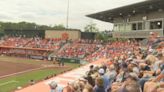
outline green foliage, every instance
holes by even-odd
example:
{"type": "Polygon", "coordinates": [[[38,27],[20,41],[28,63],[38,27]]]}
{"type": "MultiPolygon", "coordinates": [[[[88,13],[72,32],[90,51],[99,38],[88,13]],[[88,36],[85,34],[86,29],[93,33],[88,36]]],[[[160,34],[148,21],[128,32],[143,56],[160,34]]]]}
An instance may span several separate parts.
{"type": "Polygon", "coordinates": [[[18,23],[6,22],[0,22],[0,32],[4,30],[5,29],[20,30],[39,30],[54,29],[65,29],[64,25],[62,24],[56,25],[52,27],[51,26],[43,25],[39,25],[35,23],[31,23],[23,21],[18,23]]]}
{"type": "Polygon", "coordinates": [[[127,38],[119,38],[118,41],[120,41],[124,42],[128,40],[127,38]]]}
{"type": "Polygon", "coordinates": [[[95,38],[97,40],[103,40],[103,37],[102,33],[96,33],[95,38]]]}
{"type": "Polygon", "coordinates": [[[91,23],[85,26],[84,29],[85,32],[98,32],[99,30],[96,26],[96,24],[91,22],[91,23]]]}
{"type": "Polygon", "coordinates": [[[129,40],[126,38],[114,38],[110,36],[110,35],[103,32],[100,32],[96,33],[95,39],[99,40],[103,40],[104,42],[111,41],[109,42],[122,41],[123,42],[129,40]]]}
{"type": "Polygon", "coordinates": [[[96,33],[95,39],[99,40],[108,41],[109,37],[110,39],[109,35],[101,32],[97,32],[99,33],[96,33]]]}
{"type": "Polygon", "coordinates": [[[63,24],[58,24],[60,25],[56,25],[51,28],[55,29],[66,29],[63,24]]]}
{"type": "Polygon", "coordinates": [[[109,38],[108,40],[111,42],[113,42],[117,41],[117,38],[109,38]]]}

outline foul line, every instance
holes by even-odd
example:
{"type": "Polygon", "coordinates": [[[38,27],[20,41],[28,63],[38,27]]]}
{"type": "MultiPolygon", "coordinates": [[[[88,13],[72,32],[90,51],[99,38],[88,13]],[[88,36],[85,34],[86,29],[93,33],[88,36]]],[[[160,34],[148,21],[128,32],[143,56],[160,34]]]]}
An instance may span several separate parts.
{"type": "Polygon", "coordinates": [[[18,83],[20,81],[10,80],[12,81],[5,82],[0,84],[0,86],[2,86],[12,83],[18,83]]]}
{"type": "Polygon", "coordinates": [[[11,76],[20,74],[32,71],[39,70],[44,68],[46,67],[39,67],[41,68],[37,68],[28,70],[23,71],[10,74],[2,76],[0,76],[0,79],[3,78],[11,76]]]}

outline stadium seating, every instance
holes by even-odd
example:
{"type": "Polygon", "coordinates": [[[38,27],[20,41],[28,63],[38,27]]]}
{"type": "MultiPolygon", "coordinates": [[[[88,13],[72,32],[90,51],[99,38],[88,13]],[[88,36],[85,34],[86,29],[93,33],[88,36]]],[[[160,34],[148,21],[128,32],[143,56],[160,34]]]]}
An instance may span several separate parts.
{"type": "MultiPolygon", "coordinates": [[[[33,56],[31,57],[36,56],[41,56],[43,60],[44,57],[49,57],[48,56],[48,55],[54,52],[59,50],[66,42],[66,41],[58,39],[44,39],[37,37],[31,38],[15,37],[7,37],[3,39],[2,39],[0,43],[0,54],[4,54],[9,55],[28,57],[33,56]]],[[[44,58],[46,59],[48,58],[44,58]]]]}
{"type": "Polygon", "coordinates": [[[60,51],[62,52],[58,52],[58,55],[62,57],[71,58],[77,58],[82,59],[88,55],[92,54],[94,52],[99,49],[100,45],[101,44],[88,43],[78,42],[74,42],[70,44],[66,47],[62,49],[64,50],[60,51]]]}
{"type": "Polygon", "coordinates": [[[139,46],[137,42],[114,42],[101,47],[100,49],[91,55],[85,58],[87,59],[100,57],[98,58],[106,57],[104,58],[108,59],[98,66],[91,65],[89,70],[87,71],[83,77],[82,77],[77,81],[65,87],[63,92],[73,92],[71,91],[80,92],[164,92],[164,81],[163,83],[164,75],[164,69],[163,71],[164,65],[164,46],[163,48],[159,50],[155,49],[151,50],[142,50],[139,46]],[[110,61],[107,60],[110,58],[110,61]]]}
{"type": "MultiPolygon", "coordinates": [[[[137,41],[129,41],[119,42],[121,41],[114,42],[110,42],[102,44],[102,41],[81,40],[70,42],[59,40],[50,39],[32,38],[10,37],[2,40],[1,39],[0,46],[6,46],[18,48],[34,48],[47,49],[58,50],[57,53],[56,53],[59,57],[72,58],[76,58],[85,60],[89,62],[93,62],[99,59],[103,58],[107,61],[105,61],[101,64],[98,66],[93,66],[95,65],[90,66],[90,70],[87,71],[83,77],[82,77],[77,81],[72,83],[64,88],[62,92],[163,92],[163,88],[164,82],[163,83],[164,75],[164,47],[158,46],[156,46],[161,48],[150,48],[150,46],[145,46],[149,48],[146,49],[142,48],[137,41]],[[62,50],[59,50],[61,47],[62,47],[62,50]]],[[[5,49],[1,49],[1,52],[10,53],[24,53],[26,52],[22,51],[16,49],[13,49],[9,51],[5,49]]],[[[28,54],[42,55],[46,55],[48,54],[44,52],[40,52],[36,51],[37,52],[28,52],[28,54]]]]}

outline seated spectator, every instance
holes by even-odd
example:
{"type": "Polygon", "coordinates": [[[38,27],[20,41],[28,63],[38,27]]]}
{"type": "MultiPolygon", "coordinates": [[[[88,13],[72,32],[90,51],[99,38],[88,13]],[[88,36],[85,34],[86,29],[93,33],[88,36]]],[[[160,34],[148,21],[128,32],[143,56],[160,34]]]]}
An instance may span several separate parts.
{"type": "Polygon", "coordinates": [[[96,78],[95,83],[96,83],[94,88],[93,91],[94,92],[105,92],[104,83],[103,79],[101,77],[97,77],[99,78],[96,78]]]}
{"type": "Polygon", "coordinates": [[[84,88],[82,92],[93,92],[93,87],[89,84],[87,83],[84,87],[84,88]]]}
{"type": "Polygon", "coordinates": [[[85,78],[91,86],[94,86],[95,84],[95,82],[91,75],[93,75],[91,73],[87,73],[85,77],[85,78]]]}
{"type": "Polygon", "coordinates": [[[138,82],[138,78],[137,74],[133,73],[130,73],[128,77],[123,83],[119,92],[142,92],[140,86],[138,82]]]}
{"type": "Polygon", "coordinates": [[[116,78],[117,73],[113,64],[109,66],[108,69],[107,73],[105,75],[109,81],[108,80],[106,86],[107,84],[107,88],[104,90],[107,92],[109,92],[111,90],[111,86],[114,81],[116,78]]]}
{"type": "Polygon", "coordinates": [[[164,88],[164,80],[163,82],[164,78],[164,70],[160,73],[161,74],[157,76],[157,77],[150,80],[148,81],[150,82],[146,82],[144,89],[144,92],[162,92],[162,91],[164,88]],[[148,87],[151,86],[151,88],[148,87]]]}
{"type": "Polygon", "coordinates": [[[51,91],[49,92],[62,92],[62,90],[63,88],[58,87],[57,83],[54,81],[53,81],[49,84],[51,91]]]}

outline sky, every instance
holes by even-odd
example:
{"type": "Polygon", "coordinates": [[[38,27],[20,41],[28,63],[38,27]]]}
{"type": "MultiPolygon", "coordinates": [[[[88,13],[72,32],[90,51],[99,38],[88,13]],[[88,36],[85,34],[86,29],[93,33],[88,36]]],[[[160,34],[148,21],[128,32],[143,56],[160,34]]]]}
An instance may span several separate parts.
{"type": "MultiPolygon", "coordinates": [[[[52,26],[56,24],[61,24],[66,25],[67,5],[68,0],[0,0],[0,21],[9,22],[22,22],[20,21],[34,22],[38,24],[43,25],[41,24],[52,26]]],[[[70,0],[69,5],[70,6],[69,11],[69,28],[79,29],[83,30],[85,26],[91,23],[96,23],[100,31],[107,30],[111,30],[113,27],[114,26],[110,23],[104,22],[90,18],[86,17],[86,15],[102,11],[107,10],[126,5],[144,1],[145,0],[70,0]]]]}

